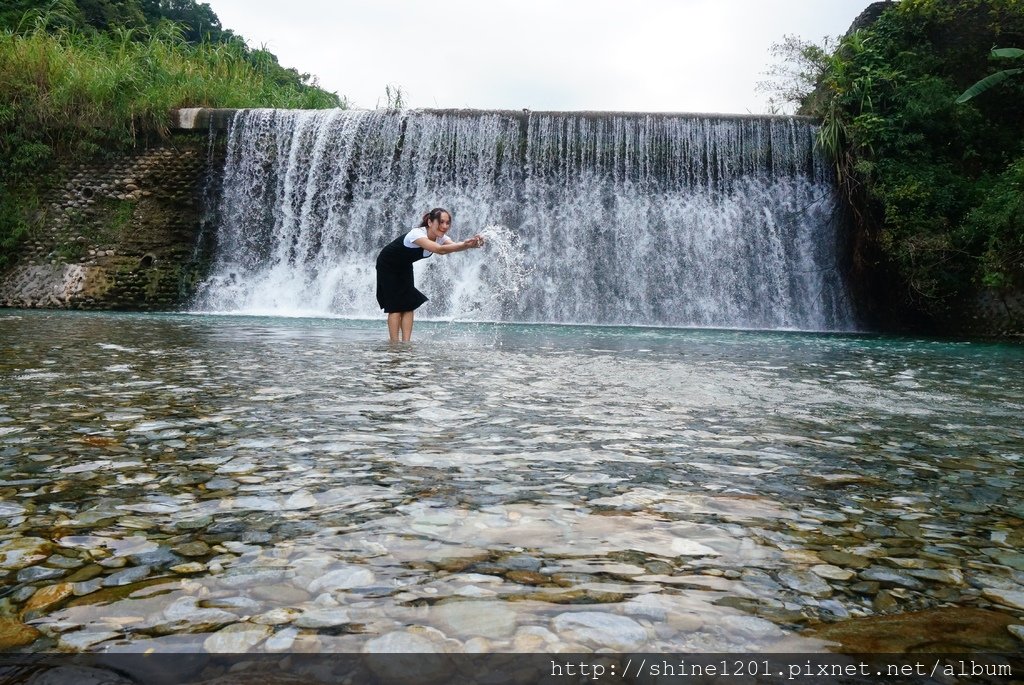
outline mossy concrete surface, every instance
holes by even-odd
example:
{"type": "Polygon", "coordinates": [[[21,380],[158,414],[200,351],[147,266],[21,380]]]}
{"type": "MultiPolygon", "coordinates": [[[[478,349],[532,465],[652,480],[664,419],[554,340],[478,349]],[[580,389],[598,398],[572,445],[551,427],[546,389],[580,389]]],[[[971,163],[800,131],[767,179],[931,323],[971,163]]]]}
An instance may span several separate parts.
{"type": "Polygon", "coordinates": [[[90,309],[173,310],[183,306],[202,266],[195,257],[197,236],[202,227],[211,179],[219,178],[224,146],[212,145],[205,134],[177,132],[168,141],[135,150],[117,159],[97,161],[66,170],[61,182],[47,192],[46,201],[34,221],[30,236],[22,245],[13,266],[0,276],[0,306],[90,309]]]}

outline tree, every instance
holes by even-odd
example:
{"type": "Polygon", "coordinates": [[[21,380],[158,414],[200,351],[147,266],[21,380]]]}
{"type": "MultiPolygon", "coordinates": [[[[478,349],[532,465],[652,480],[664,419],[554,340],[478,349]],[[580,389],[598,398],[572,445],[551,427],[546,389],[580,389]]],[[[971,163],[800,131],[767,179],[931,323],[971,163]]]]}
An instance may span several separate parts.
{"type": "Polygon", "coordinates": [[[795,35],[785,35],[782,41],[771,46],[769,52],[777,62],[762,74],[768,78],[758,82],[755,91],[768,94],[768,110],[774,114],[799,112],[803,113],[816,108],[813,101],[819,83],[826,70],[828,62],[838,43],[838,39],[826,36],[820,44],[805,40],[795,35]]]}
{"type": "Polygon", "coordinates": [[[196,45],[203,42],[230,42],[238,38],[232,31],[223,29],[220,20],[208,4],[196,2],[196,0],[138,0],[149,24],[154,25],[165,19],[183,25],[185,41],[196,45]]]}

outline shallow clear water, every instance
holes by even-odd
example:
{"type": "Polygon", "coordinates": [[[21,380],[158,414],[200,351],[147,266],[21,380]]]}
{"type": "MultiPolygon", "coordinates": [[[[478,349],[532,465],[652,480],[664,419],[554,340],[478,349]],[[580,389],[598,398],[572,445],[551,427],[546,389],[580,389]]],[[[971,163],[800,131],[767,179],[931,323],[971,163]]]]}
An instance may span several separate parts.
{"type": "Polygon", "coordinates": [[[1024,466],[1024,346],[1000,344],[736,331],[418,323],[413,344],[388,346],[382,321],[6,311],[0,315],[0,567],[4,576],[0,615],[15,616],[43,633],[23,649],[219,649],[214,631],[234,650],[371,650],[386,635],[411,652],[420,639],[449,650],[531,651],[647,648],[654,651],[731,651],[821,647],[796,633],[810,624],[851,619],[885,611],[993,604],[991,592],[1024,592],[1022,470],[1024,466]]]}

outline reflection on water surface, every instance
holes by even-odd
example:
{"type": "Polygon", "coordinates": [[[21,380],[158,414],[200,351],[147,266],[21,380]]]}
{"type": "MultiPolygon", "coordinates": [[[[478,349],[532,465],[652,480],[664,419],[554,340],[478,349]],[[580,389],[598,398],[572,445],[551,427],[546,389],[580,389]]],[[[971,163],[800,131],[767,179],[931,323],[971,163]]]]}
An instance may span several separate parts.
{"type": "Polygon", "coordinates": [[[382,322],[59,313],[0,313],[0,570],[5,576],[0,609],[7,648],[76,650],[351,651],[374,649],[473,651],[745,651],[826,648],[804,630],[870,616],[937,608],[992,608],[1018,625],[1024,610],[1024,508],[1020,488],[1024,434],[1024,350],[1020,346],[774,333],[419,323],[413,345],[388,347],[382,322]]]}

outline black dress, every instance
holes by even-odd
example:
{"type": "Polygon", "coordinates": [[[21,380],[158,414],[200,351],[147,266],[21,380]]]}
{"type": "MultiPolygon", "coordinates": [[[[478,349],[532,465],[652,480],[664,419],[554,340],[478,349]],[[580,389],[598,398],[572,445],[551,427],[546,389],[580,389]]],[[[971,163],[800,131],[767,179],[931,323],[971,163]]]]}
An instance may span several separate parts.
{"type": "Polygon", "coordinates": [[[379,254],[376,261],[377,287],[376,296],[379,304],[386,313],[413,311],[429,299],[414,286],[413,263],[425,257],[422,247],[409,248],[403,245],[407,232],[384,247],[379,254]]]}

